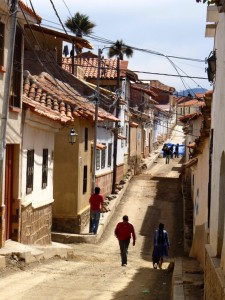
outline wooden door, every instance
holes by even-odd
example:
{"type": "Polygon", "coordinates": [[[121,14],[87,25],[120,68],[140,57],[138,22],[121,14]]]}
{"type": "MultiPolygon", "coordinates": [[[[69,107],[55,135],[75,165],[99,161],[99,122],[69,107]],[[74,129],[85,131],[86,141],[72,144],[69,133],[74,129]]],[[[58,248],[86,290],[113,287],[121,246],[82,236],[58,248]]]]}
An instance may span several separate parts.
{"type": "Polygon", "coordinates": [[[6,156],[5,175],[5,224],[5,236],[6,240],[10,239],[12,234],[12,202],[13,194],[12,196],[13,182],[13,159],[14,149],[13,145],[7,145],[6,148],[6,156]]]}

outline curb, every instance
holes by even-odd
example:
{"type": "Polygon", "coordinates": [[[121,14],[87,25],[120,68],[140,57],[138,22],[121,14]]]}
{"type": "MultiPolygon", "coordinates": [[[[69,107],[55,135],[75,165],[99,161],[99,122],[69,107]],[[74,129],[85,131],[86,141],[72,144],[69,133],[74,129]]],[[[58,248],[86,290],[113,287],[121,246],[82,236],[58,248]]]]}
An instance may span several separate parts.
{"type": "Polygon", "coordinates": [[[80,243],[97,243],[100,239],[104,231],[111,219],[115,211],[115,210],[119,204],[121,199],[123,196],[128,186],[131,179],[132,179],[132,174],[128,179],[123,188],[118,194],[118,196],[114,199],[110,201],[109,208],[111,210],[105,213],[101,216],[98,229],[98,233],[95,235],[87,233],[85,234],[72,234],[66,233],[52,232],[52,241],[65,244],[80,243]]]}
{"type": "Polygon", "coordinates": [[[174,265],[174,269],[172,277],[172,292],[171,299],[174,300],[184,300],[185,298],[184,294],[183,279],[183,273],[182,262],[182,258],[180,257],[176,258],[175,257],[174,265]]]}

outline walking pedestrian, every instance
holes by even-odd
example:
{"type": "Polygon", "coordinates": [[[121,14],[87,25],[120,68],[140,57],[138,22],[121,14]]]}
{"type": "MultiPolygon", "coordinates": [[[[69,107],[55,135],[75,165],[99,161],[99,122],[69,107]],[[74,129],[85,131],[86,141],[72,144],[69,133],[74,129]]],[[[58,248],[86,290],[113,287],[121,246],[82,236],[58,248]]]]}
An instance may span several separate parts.
{"type": "Polygon", "coordinates": [[[103,195],[100,194],[100,189],[99,187],[95,187],[95,193],[92,194],[89,200],[90,205],[91,223],[91,232],[95,234],[97,233],[100,217],[101,212],[103,208],[103,206],[104,200],[103,195]]]}
{"type": "Polygon", "coordinates": [[[169,149],[170,149],[171,154],[169,155],[171,155],[171,159],[173,159],[173,154],[174,150],[173,152],[174,146],[173,144],[172,144],[169,149]]]}
{"type": "Polygon", "coordinates": [[[179,144],[177,143],[175,147],[175,153],[174,151],[175,158],[179,158],[179,144]]]}
{"type": "Polygon", "coordinates": [[[171,152],[171,150],[167,147],[165,150],[166,160],[166,164],[170,164],[169,163],[171,152]]]}
{"type": "Polygon", "coordinates": [[[119,242],[121,258],[121,266],[126,266],[127,264],[128,247],[129,247],[131,237],[132,235],[133,242],[133,246],[135,246],[136,238],[135,231],[133,226],[130,222],[129,224],[129,219],[127,215],[124,215],[123,217],[123,221],[118,223],[115,229],[115,234],[119,242]]]}
{"type": "Polygon", "coordinates": [[[153,265],[154,268],[157,269],[157,267],[162,268],[163,261],[164,257],[168,256],[168,250],[170,245],[169,240],[168,234],[166,230],[164,230],[164,224],[160,223],[159,226],[159,227],[156,231],[155,229],[154,238],[154,247],[152,255],[153,265]]]}
{"type": "Polygon", "coordinates": [[[166,143],[165,145],[164,143],[162,150],[163,154],[163,158],[167,157],[166,156],[166,149],[168,148],[166,143]]]}

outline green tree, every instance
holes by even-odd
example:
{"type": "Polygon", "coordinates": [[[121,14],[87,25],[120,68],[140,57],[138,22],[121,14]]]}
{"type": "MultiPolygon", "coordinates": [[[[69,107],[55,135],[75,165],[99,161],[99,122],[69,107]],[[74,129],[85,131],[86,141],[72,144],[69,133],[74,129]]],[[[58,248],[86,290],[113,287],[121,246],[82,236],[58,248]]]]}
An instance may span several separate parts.
{"type": "Polygon", "coordinates": [[[115,43],[110,46],[108,53],[108,57],[111,58],[115,56],[117,56],[121,59],[119,60],[123,60],[125,54],[126,55],[128,59],[129,58],[133,56],[133,49],[130,47],[124,44],[122,40],[117,40],[115,43]]]}
{"type": "Polygon", "coordinates": [[[95,23],[91,22],[88,16],[84,14],[78,12],[72,17],[67,19],[65,23],[65,26],[69,29],[78,37],[83,37],[83,35],[88,35],[92,33],[93,32],[92,29],[96,26],[95,23]]]}
{"type": "MultiPolygon", "coordinates": [[[[84,35],[88,35],[93,33],[92,29],[96,26],[95,23],[91,22],[88,16],[84,14],[78,12],[72,17],[67,19],[65,23],[65,26],[72,31],[75,35],[76,36],[82,38],[83,36],[84,35]]],[[[77,54],[81,53],[82,51],[82,50],[79,46],[78,48],[75,44],[75,49],[77,54]]],[[[72,51],[72,57],[74,54],[74,45],[72,51]]]]}

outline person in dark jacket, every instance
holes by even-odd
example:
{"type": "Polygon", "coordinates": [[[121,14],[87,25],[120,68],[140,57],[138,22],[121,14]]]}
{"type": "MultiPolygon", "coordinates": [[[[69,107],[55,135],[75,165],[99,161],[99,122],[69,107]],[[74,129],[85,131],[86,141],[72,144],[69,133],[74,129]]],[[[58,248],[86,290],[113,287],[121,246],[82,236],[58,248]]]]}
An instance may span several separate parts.
{"type": "Polygon", "coordinates": [[[168,234],[166,230],[164,228],[164,224],[160,223],[159,226],[159,227],[154,233],[154,247],[152,255],[153,265],[154,268],[157,269],[157,267],[162,268],[163,260],[164,257],[168,256],[168,250],[170,245],[169,240],[168,234]]]}
{"type": "Polygon", "coordinates": [[[130,222],[129,224],[129,219],[127,215],[124,215],[123,217],[123,221],[118,223],[115,229],[115,234],[119,242],[121,256],[121,260],[122,266],[126,266],[127,264],[127,259],[128,249],[130,242],[131,237],[132,235],[133,242],[133,246],[135,245],[136,237],[134,228],[132,224],[130,222]]]}

